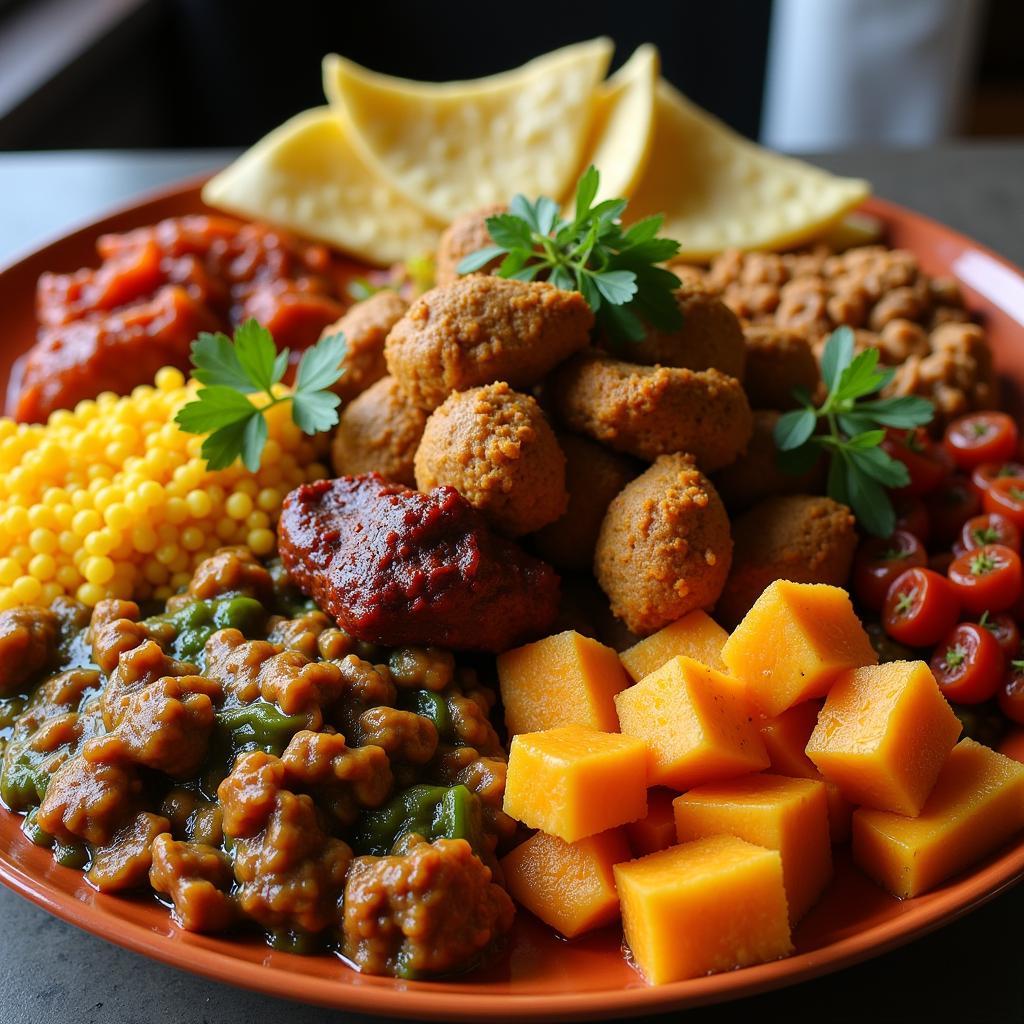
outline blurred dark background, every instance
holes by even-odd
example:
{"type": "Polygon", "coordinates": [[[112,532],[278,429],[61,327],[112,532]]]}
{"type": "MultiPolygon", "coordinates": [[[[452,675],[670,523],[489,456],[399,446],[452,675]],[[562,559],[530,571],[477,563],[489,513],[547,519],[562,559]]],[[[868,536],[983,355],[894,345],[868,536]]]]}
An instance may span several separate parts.
{"type": "MultiPolygon", "coordinates": [[[[251,0],[0,0],[0,149],[244,146],[301,109],[323,103],[318,62],[331,49],[378,70],[426,80],[468,78],[503,70],[560,45],[601,34],[616,38],[618,64],[640,43],[652,39],[661,47],[664,75],[695,100],[752,138],[760,134],[773,4],[770,0],[590,0],[585,4],[519,2],[499,5],[457,0],[439,2],[324,2],[293,0],[273,4],[251,0]]],[[[951,0],[977,7],[976,32],[957,132],[1000,136],[1024,134],[1024,0],[951,0]]],[[[897,9],[906,0],[885,0],[897,9]]]]}

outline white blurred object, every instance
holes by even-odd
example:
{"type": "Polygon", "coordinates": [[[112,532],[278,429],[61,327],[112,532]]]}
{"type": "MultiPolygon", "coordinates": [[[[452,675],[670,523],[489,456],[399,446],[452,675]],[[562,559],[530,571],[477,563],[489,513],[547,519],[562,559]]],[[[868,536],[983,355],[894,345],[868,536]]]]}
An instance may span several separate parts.
{"type": "Polygon", "coordinates": [[[834,150],[864,144],[915,146],[928,144],[951,134],[957,127],[963,98],[972,68],[984,0],[774,0],[770,34],[761,137],[770,147],[792,152],[834,150]]]}

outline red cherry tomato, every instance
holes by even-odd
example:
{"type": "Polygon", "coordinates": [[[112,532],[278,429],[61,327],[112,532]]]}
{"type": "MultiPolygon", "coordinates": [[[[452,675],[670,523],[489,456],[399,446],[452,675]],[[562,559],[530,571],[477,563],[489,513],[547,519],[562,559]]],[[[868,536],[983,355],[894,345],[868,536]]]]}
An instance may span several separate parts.
{"type": "Polygon", "coordinates": [[[988,462],[980,464],[973,469],[970,476],[972,486],[982,499],[994,480],[1006,477],[1024,479],[1024,463],[1017,461],[999,462],[988,462]]]}
{"type": "Polygon", "coordinates": [[[1017,553],[1004,545],[990,544],[965,553],[953,560],[948,571],[948,576],[959,598],[961,605],[970,613],[978,615],[987,610],[994,612],[1004,611],[1014,605],[1021,595],[1022,577],[1021,562],[1017,553]]]}
{"type": "Polygon", "coordinates": [[[980,618],[978,624],[986,628],[997,641],[1007,663],[1017,658],[1020,652],[1021,637],[1018,625],[1011,614],[1005,613],[990,614],[986,611],[980,618]]]}
{"type": "Polygon", "coordinates": [[[1004,658],[994,637],[984,627],[974,623],[961,623],[948,633],[937,647],[930,661],[931,668],[940,688],[949,701],[962,704],[978,704],[994,696],[1000,684],[1004,668],[1004,658]]]}
{"type": "Polygon", "coordinates": [[[981,502],[965,477],[957,475],[947,480],[935,493],[929,496],[928,503],[931,528],[930,533],[930,541],[939,547],[949,545],[958,536],[965,521],[981,512],[981,502]]]}
{"type": "Polygon", "coordinates": [[[959,554],[979,548],[989,544],[997,544],[1012,548],[1019,553],[1021,541],[1020,530],[1012,521],[999,513],[986,513],[971,518],[963,526],[959,540],[959,554]]]}
{"type": "Polygon", "coordinates": [[[959,602],[955,591],[947,578],[927,568],[913,568],[904,572],[891,583],[883,607],[882,620],[884,629],[893,639],[913,647],[923,647],[937,643],[956,623],[960,613],[959,602]]]}
{"type": "Polygon", "coordinates": [[[896,493],[918,496],[932,492],[950,475],[951,467],[943,449],[934,443],[923,428],[912,430],[888,429],[881,445],[890,456],[905,465],[911,480],[905,487],[897,489],[896,493]]]}
{"type": "Polygon", "coordinates": [[[1013,722],[1024,725],[1024,660],[1015,660],[1010,662],[1001,684],[997,692],[997,701],[1002,713],[1013,722]]]}
{"type": "Polygon", "coordinates": [[[945,448],[960,469],[970,470],[984,462],[1001,462],[1013,459],[1017,451],[1019,434],[1015,421],[1006,412],[984,411],[969,414],[957,418],[947,426],[943,441],[945,448]]]}
{"type": "Polygon", "coordinates": [[[890,585],[903,572],[911,568],[924,566],[927,561],[927,555],[920,541],[912,533],[896,530],[889,539],[873,538],[861,543],[855,559],[853,573],[853,587],[855,595],[864,607],[877,612],[882,608],[890,585]]]}
{"type": "Polygon", "coordinates": [[[891,496],[896,516],[896,529],[905,531],[917,537],[923,544],[927,544],[930,532],[930,519],[926,504],[921,498],[915,496],[895,493],[891,496]]]}
{"type": "Polygon", "coordinates": [[[1024,529],[1024,480],[1012,477],[1004,477],[993,480],[984,497],[984,509],[989,512],[998,512],[1012,521],[1020,528],[1024,529]]]}

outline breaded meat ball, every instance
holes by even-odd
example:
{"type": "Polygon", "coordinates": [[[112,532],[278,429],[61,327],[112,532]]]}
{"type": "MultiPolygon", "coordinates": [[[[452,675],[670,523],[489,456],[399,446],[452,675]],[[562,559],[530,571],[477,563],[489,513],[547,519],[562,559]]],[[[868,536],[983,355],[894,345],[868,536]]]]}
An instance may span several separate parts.
{"type": "Polygon", "coordinates": [[[443,484],[452,486],[498,530],[513,537],[534,531],[562,516],[568,502],[565,480],[565,457],[535,398],[516,392],[503,381],[452,394],[429,416],[414,462],[417,487],[424,492],[443,484]]]}
{"type": "Polygon", "coordinates": [[[638,342],[611,342],[606,337],[600,340],[601,346],[619,358],[639,364],[660,365],[698,370],[714,368],[739,379],[743,379],[746,350],[742,328],[736,315],[716,296],[699,283],[685,280],[674,294],[684,322],[678,329],[670,331],[649,327],[645,338],[638,342]]]}
{"type": "Polygon", "coordinates": [[[567,509],[560,518],[539,530],[534,536],[534,547],[541,557],[563,571],[588,572],[592,566],[595,547],[605,513],[610,502],[644,467],[630,457],[614,452],[590,439],[576,435],[560,433],[557,439],[566,459],[566,484],[569,496],[567,509]]]}
{"type": "Polygon", "coordinates": [[[767,586],[778,578],[800,583],[817,583],[844,586],[848,579],[857,542],[854,517],[849,508],[826,497],[805,495],[771,497],[756,504],[733,522],[734,551],[732,569],[716,610],[718,618],[729,627],[739,622],[767,586]]]}
{"type": "Polygon", "coordinates": [[[641,366],[617,360],[594,349],[575,356],[553,375],[549,392],[553,407],[567,428],[591,437],[612,448],[651,461],[663,454],[691,453],[702,470],[710,472],[732,463],[745,449],[752,433],[752,413],[740,381],[715,369],[696,371],[682,368],[641,366]]]}
{"type": "Polygon", "coordinates": [[[517,281],[493,276],[473,275],[431,290],[418,298],[390,332],[384,349],[388,367],[415,404],[432,411],[452,392],[504,380],[514,388],[526,388],[538,382],[559,363],[587,345],[594,317],[581,293],[559,289],[547,283],[517,281]]]}
{"type": "Polygon", "coordinates": [[[339,423],[332,442],[331,452],[333,469],[338,476],[377,472],[387,480],[415,487],[414,459],[427,419],[427,413],[409,401],[394,378],[387,375],[342,408],[339,423]]]}
{"type": "Polygon", "coordinates": [[[339,319],[321,332],[321,338],[340,332],[344,333],[346,340],[346,353],[341,365],[346,370],[332,389],[346,401],[350,401],[387,374],[384,356],[384,342],[390,330],[406,311],[407,303],[397,292],[385,289],[355,304],[339,319]]]}
{"type": "Polygon", "coordinates": [[[786,410],[796,407],[799,403],[792,393],[798,387],[813,397],[820,381],[818,362],[806,337],[794,331],[772,325],[747,325],[745,330],[746,362],[745,385],[750,403],[757,408],[786,410]]]}
{"type": "Polygon", "coordinates": [[[695,609],[710,609],[716,602],[728,575],[733,554],[728,514],[711,482],[697,469],[688,455],[664,455],[622,490],[610,503],[599,536],[594,557],[594,572],[611,605],[612,611],[635,635],[646,636],[695,609]]]}
{"type": "MultiPolygon", "coordinates": [[[[497,204],[465,213],[456,218],[441,235],[435,259],[435,281],[438,286],[449,284],[459,278],[458,265],[464,257],[494,244],[486,225],[486,218],[506,211],[505,205],[497,204]]],[[[480,269],[485,274],[489,268],[498,265],[500,258],[480,269]]]]}

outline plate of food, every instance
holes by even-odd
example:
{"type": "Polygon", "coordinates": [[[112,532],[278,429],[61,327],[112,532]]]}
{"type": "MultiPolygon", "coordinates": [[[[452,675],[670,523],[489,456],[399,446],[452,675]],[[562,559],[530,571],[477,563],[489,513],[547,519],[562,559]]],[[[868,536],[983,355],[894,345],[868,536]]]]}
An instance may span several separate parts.
{"type": "Polygon", "coordinates": [[[1024,721],[1023,457],[1018,428],[1024,276],[994,253],[937,223],[870,196],[867,182],[835,177],[742,140],[660,79],[657,50],[645,45],[607,79],[612,43],[598,38],[479,81],[425,85],[378,75],[333,54],[324,60],[325,105],[295,116],[209,180],[182,183],[69,233],[0,272],[8,326],[0,357],[7,397],[0,441],[0,880],[60,917],[138,952],[220,980],[336,1008],[439,1020],[591,1019],[683,1008],[797,982],[890,949],[991,899],[1024,873],[1024,775],[1016,726],[1024,721]]]}

